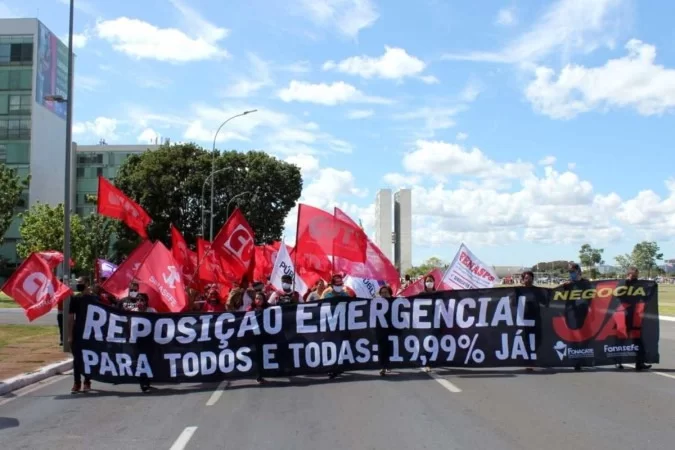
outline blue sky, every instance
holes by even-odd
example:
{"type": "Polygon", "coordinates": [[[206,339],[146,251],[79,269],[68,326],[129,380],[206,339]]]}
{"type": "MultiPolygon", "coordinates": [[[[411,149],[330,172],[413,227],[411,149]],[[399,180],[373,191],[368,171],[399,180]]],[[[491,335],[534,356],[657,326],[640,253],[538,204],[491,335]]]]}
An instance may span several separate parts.
{"type": "MultiPolygon", "coordinates": [[[[462,241],[484,260],[496,265],[533,264],[541,260],[578,259],[578,248],[586,242],[604,249],[607,263],[642,239],[657,240],[668,257],[675,257],[675,191],[673,142],[675,95],[675,29],[668,21],[675,16],[675,2],[622,0],[484,0],[480,8],[461,1],[290,0],[286,1],[158,0],[131,1],[76,0],[76,55],[75,139],[80,143],[147,143],[157,136],[209,146],[219,122],[234,114],[255,107],[259,112],[231,121],[219,136],[219,147],[238,150],[261,149],[302,166],[305,183],[302,201],[327,209],[337,204],[372,230],[374,197],[378,187],[413,187],[414,263],[435,255],[450,260],[462,241]]],[[[67,35],[67,0],[0,0],[0,16],[39,17],[56,35],[67,35]]],[[[293,231],[294,210],[287,222],[293,231]]]]}

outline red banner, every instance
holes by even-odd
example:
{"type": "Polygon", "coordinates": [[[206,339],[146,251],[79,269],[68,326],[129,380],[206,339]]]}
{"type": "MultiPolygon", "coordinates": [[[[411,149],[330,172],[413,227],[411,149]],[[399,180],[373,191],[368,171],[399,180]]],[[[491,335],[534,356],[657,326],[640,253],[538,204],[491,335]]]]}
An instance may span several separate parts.
{"type": "Polygon", "coordinates": [[[252,229],[241,211],[237,208],[228,219],[215,238],[212,245],[212,249],[223,262],[225,262],[227,269],[233,275],[235,280],[241,280],[244,276],[248,274],[253,262],[255,245],[254,234],[252,229]]]}
{"type": "Polygon", "coordinates": [[[159,240],[153,246],[135,275],[139,283],[140,292],[148,294],[149,306],[160,312],[180,312],[186,307],[187,301],[185,285],[178,266],[171,253],[159,240]]]}
{"type": "Polygon", "coordinates": [[[197,253],[190,250],[189,249],[183,236],[179,230],[172,224],[171,227],[171,239],[172,243],[171,247],[171,251],[174,258],[179,267],[187,285],[190,286],[197,282],[196,271],[198,264],[198,258],[197,253]]]}
{"type": "Polygon", "coordinates": [[[153,245],[150,241],[143,241],[140,245],[133,250],[126,260],[124,260],[107,280],[103,283],[102,288],[107,292],[118,298],[122,298],[128,296],[128,287],[130,282],[135,279],[136,275],[144,260],[152,249],[153,245]]]}

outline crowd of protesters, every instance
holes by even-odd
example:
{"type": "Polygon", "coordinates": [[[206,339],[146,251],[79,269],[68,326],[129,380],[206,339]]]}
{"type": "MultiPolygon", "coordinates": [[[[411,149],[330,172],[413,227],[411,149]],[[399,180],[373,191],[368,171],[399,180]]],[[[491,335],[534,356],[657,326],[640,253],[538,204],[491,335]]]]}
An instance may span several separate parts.
{"type": "MultiPolygon", "coordinates": [[[[244,280],[230,290],[224,298],[216,285],[207,285],[202,292],[193,289],[189,290],[187,312],[204,312],[208,313],[261,311],[270,306],[311,302],[338,297],[356,298],[354,290],[344,284],[343,274],[334,274],[329,283],[320,279],[303,295],[294,290],[293,277],[287,274],[281,277],[281,289],[277,289],[270,283],[269,279],[265,282],[257,281],[249,284],[244,280]]],[[[100,280],[101,284],[90,286],[86,278],[81,277],[76,280],[75,292],[71,298],[69,310],[70,321],[74,324],[83,302],[99,302],[125,311],[144,312],[157,312],[149,306],[148,296],[140,291],[138,282],[134,280],[129,284],[127,296],[118,300],[103,290],[101,286],[105,279],[100,280]]],[[[82,384],[82,376],[76,363],[73,370],[74,382],[71,392],[90,391],[92,381],[85,375],[82,384]]],[[[570,262],[568,266],[569,279],[562,286],[586,282],[578,263],[570,262]]],[[[423,291],[416,295],[435,293],[437,283],[433,275],[426,275],[424,279],[423,291]]],[[[534,272],[526,271],[521,274],[520,283],[526,287],[534,287],[534,272]]],[[[382,285],[376,296],[387,299],[394,298],[395,294],[390,286],[382,285]]],[[[633,267],[628,270],[626,277],[627,282],[633,282],[639,278],[639,271],[633,267]]],[[[140,379],[140,387],[143,392],[148,392],[152,389],[148,379],[140,379]]],[[[63,312],[61,304],[57,316],[61,337],[63,334],[63,312]]],[[[651,365],[638,361],[634,368],[638,371],[650,369],[651,365]]],[[[407,275],[402,284],[400,292],[407,288],[413,281],[407,275]]],[[[329,378],[334,379],[342,373],[333,371],[328,374],[329,378]]],[[[391,371],[385,366],[379,374],[383,377],[391,371]]],[[[580,363],[575,366],[575,371],[581,371],[582,367],[580,363]]],[[[622,371],[623,365],[618,363],[615,368],[622,371]]],[[[265,380],[259,376],[257,382],[262,384],[265,380]]],[[[432,369],[427,366],[423,369],[428,372],[432,369]]],[[[73,354],[77,355],[77,349],[73,349],[73,354]]],[[[72,349],[72,328],[70,340],[72,349]]],[[[532,366],[526,370],[535,370],[532,366]]]]}

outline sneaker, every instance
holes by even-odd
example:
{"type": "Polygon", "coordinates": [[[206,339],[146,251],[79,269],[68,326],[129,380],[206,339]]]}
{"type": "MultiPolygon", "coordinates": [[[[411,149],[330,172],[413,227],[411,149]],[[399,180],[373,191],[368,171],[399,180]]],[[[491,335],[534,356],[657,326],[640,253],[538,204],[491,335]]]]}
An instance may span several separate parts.
{"type": "Polygon", "coordinates": [[[429,366],[425,366],[424,368],[423,366],[423,370],[425,373],[429,373],[431,372],[431,368],[429,366]]]}
{"type": "Polygon", "coordinates": [[[91,390],[91,381],[85,381],[83,385],[83,392],[87,392],[91,390]]]}
{"type": "Polygon", "coordinates": [[[142,392],[146,393],[150,391],[150,389],[151,389],[149,385],[142,385],[141,388],[142,392]]]}
{"type": "Polygon", "coordinates": [[[265,381],[266,380],[262,377],[258,377],[256,380],[258,384],[263,384],[265,381]]]}
{"type": "Polygon", "coordinates": [[[651,369],[652,365],[643,363],[639,363],[635,365],[635,371],[640,371],[647,370],[651,369]]]}
{"type": "Polygon", "coordinates": [[[623,370],[624,368],[624,367],[622,363],[619,363],[615,365],[615,366],[617,370],[623,370]]]}
{"type": "Polygon", "coordinates": [[[386,369],[381,369],[379,373],[380,375],[380,376],[384,377],[386,374],[386,369]]]}
{"type": "Polygon", "coordinates": [[[73,387],[71,389],[71,393],[79,393],[81,389],[81,384],[79,383],[74,383],[73,387]]]}
{"type": "Polygon", "coordinates": [[[335,379],[338,375],[338,373],[336,372],[330,372],[328,375],[330,380],[335,379]]]}

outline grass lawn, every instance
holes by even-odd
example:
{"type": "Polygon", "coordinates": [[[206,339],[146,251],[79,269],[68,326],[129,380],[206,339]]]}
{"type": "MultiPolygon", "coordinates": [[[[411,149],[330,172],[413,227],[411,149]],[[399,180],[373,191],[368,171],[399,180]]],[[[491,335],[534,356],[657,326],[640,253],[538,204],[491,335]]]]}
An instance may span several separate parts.
{"type": "Polygon", "coordinates": [[[4,294],[4,293],[0,292],[0,308],[11,308],[18,307],[18,304],[12,299],[4,294]]]}
{"type": "Polygon", "coordinates": [[[17,325],[0,325],[0,380],[8,378],[22,373],[34,371],[45,365],[66,359],[68,355],[63,353],[59,345],[58,326],[17,325]]]}

